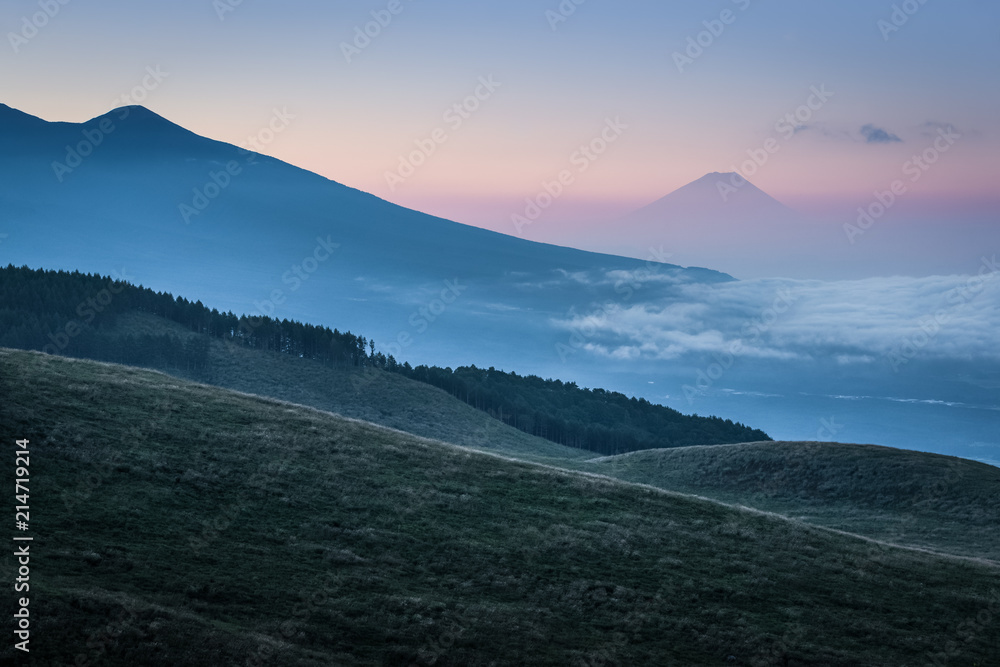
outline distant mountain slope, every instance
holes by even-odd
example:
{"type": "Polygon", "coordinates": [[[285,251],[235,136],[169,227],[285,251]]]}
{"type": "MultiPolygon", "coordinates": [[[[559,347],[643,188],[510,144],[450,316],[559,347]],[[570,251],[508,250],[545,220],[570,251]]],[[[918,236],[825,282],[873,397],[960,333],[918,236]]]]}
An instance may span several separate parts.
{"type": "MultiPolygon", "coordinates": [[[[42,538],[31,545],[32,661],[107,665],[330,664],[555,665],[579,664],[836,666],[925,664],[943,658],[952,664],[996,664],[1000,659],[997,634],[982,630],[977,619],[999,606],[1000,567],[880,545],[783,519],[691,497],[494,457],[284,403],[189,383],[156,372],[0,349],[0,432],[30,441],[33,530],[42,538]]],[[[0,661],[15,660],[10,641],[0,649],[0,661]]],[[[14,568],[13,550],[5,551],[4,567],[14,568]]]]}
{"type": "Polygon", "coordinates": [[[714,172],[684,186],[656,201],[624,217],[620,222],[638,228],[643,226],[673,233],[682,232],[685,225],[720,224],[719,231],[734,231],[738,225],[746,225],[794,221],[798,217],[794,211],[758,188],[752,183],[738,174],[714,172]]]}
{"type": "Polygon", "coordinates": [[[815,231],[805,224],[804,217],[772,197],[738,174],[714,172],[706,175],[611,223],[596,226],[588,230],[590,238],[583,247],[595,248],[635,257],[643,256],[649,247],[662,247],[670,251],[672,260],[702,266],[719,266],[739,277],[758,277],[771,270],[769,262],[754,255],[752,249],[761,247],[761,239],[771,240],[774,246],[770,254],[777,254],[784,247],[791,253],[813,249],[815,231]]]}
{"type": "Polygon", "coordinates": [[[996,504],[1000,488],[1000,468],[960,458],[874,446],[827,443],[764,442],[715,447],[694,447],[633,453],[591,461],[583,469],[624,479],[771,511],[812,523],[864,535],[889,542],[1000,561],[1000,507],[996,504]]]}
{"type": "MultiPolygon", "coordinates": [[[[710,270],[685,270],[657,256],[638,260],[537,243],[438,218],[404,208],[272,158],[193,134],[141,107],[124,107],[84,123],[47,123],[8,108],[0,109],[0,205],[8,216],[0,261],[105,274],[123,270],[134,281],[215,304],[222,309],[315,321],[335,321],[421,352],[421,361],[440,364],[449,351],[462,350],[469,364],[480,348],[468,346],[473,336],[495,351],[496,364],[544,355],[562,334],[551,329],[550,318],[564,314],[567,308],[619,297],[609,272],[652,270],[682,282],[720,282],[732,278],[710,270]],[[412,326],[413,314],[434,305],[434,318],[422,318],[434,327],[412,326]],[[441,310],[435,302],[449,284],[455,287],[441,310]],[[528,352],[512,338],[534,341],[528,352]]],[[[647,287],[648,297],[672,291],[674,284],[647,287]]]]}

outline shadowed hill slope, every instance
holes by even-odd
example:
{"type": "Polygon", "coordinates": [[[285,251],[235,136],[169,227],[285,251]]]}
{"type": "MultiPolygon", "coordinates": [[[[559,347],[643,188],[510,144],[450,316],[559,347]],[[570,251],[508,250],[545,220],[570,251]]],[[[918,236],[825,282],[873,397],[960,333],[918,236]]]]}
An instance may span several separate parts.
{"type": "MultiPolygon", "coordinates": [[[[563,665],[924,665],[949,646],[952,664],[996,664],[1000,657],[1000,637],[977,619],[1000,614],[1000,569],[988,564],[881,545],[765,514],[660,490],[496,457],[301,407],[178,380],[158,372],[0,349],[0,430],[8,438],[30,438],[33,514],[32,577],[33,660],[122,665],[274,664],[563,665]]],[[[14,648],[0,647],[0,660],[11,661],[14,648]]]]}
{"type": "Polygon", "coordinates": [[[1000,488],[1000,469],[981,463],[948,456],[875,446],[804,442],[766,442],[711,447],[693,447],[640,452],[591,460],[584,469],[624,479],[771,511],[813,523],[896,543],[1000,561],[1000,507],[996,504],[1000,488]]]}
{"type": "Polygon", "coordinates": [[[376,368],[364,367],[332,367],[306,359],[299,359],[280,354],[250,350],[214,341],[209,352],[211,367],[211,384],[248,393],[281,399],[408,432],[412,434],[526,460],[557,464],[591,457],[592,453],[558,444],[528,434],[507,425],[457,399],[441,389],[376,368]]]}

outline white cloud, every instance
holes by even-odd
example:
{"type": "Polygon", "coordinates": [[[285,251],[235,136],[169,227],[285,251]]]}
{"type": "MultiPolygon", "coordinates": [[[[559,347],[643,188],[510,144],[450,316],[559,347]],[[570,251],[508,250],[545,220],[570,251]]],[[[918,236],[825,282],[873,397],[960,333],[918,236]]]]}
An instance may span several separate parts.
{"type": "Polygon", "coordinates": [[[1000,358],[997,342],[1000,329],[1000,275],[995,264],[985,260],[978,274],[919,278],[895,277],[833,282],[762,279],[713,284],[674,283],[667,289],[639,290],[631,301],[607,303],[588,312],[575,312],[551,322],[558,329],[576,333],[588,342],[584,348],[599,356],[620,359],[675,359],[688,354],[725,354],[738,349],[740,355],[768,359],[829,359],[840,365],[879,363],[895,351],[928,358],[1000,358]]]}

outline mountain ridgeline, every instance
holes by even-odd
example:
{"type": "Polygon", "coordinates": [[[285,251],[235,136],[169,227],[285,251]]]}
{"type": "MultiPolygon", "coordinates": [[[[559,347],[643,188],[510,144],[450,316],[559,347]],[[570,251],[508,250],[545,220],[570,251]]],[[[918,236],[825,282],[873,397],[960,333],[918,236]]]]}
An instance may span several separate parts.
{"type": "Polygon", "coordinates": [[[0,268],[0,346],[154,368],[214,383],[210,347],[213,340],[262,352],[269,352],[343,368],[363,367],[401,375],[442,389],[458,399],[519,430],[556,443],[603,454],[615,454],[644,449],[770,440],[765,432],[716,417],[688,416],[669,408],[615,392],[577,387],[576,383],[472,367],[448,368],[410,365],[378,350],[374,340],[356,334],[293,321],[222,313],[197,302],[90,273],[36,270],[11,266],[0,268]],[[183,327],[183,336],[176,329],[140,330],[119,325],[120,316],[138,312],[149,314],[183,327]]]}

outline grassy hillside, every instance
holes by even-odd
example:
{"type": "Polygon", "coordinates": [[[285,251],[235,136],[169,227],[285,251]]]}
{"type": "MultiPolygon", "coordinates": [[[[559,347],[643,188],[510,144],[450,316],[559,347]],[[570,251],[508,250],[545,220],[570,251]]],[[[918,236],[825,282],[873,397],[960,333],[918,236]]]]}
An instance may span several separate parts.
{"type": "MultiPolygon", "coordinates": [[[[170,374],[244,392],[288,401],[398,429],[420,436],[538,462],[559,463],[590,458],[590,453],[532,436],[506,425],[437,388],[376,368],[361,366],[332,366],[313,360],[247,348],[213,339],[208,348],[208,371],[169,368],[170,374]]],[[[179,325],[157,316],[136,312],[120,316],[114,330],[125,335],[165,332],[187,339],[202,337],[179,325]]]]}
{"type": "Polygon", "coordinates": [[[713,447],[696,447],[640,452],[593,460],[582,468],[623,479],[772,511],[815,524],[862,534],[887,541],[959,554],[979,556],[1000,561],[1000,468],[954,457],[882,447],[830,443],[766,442],[713,447]]]}
{"type": "MultiPolygon", "coordinates": [[[[989,564],[881,545],[781,518],[642,486],[500,458],[293,405],[185,382],[156,372],[0,349],[0,429],[11,448],[14,438],[31,438],[33,662],[115,665],[524,665],[924,665],[942,661],[963,666],[1000,664],[1000,569],[989,564]]],[[[0,650],[0,659],[9,663],[15,652],[8,641],[0,650]]],[[[9,549],[4,560],[8,573],[15,564],[9,549]]]]}
{"type": "MultiPolygon", "coordinates": [[[[821,443],[756,443],[637,452],[590,462],[589,453],[525,434],[490,417],[439,389],[370,367],[331,367],[320,363],[213,341],[209,353],[211,375],[207,378],[194,371],[189,377],[240,391],[274,397],[395,428],[421,436],[527,460],[583,470],[770,511],[805,521],[886,541],[964,555],[1000,559],[1000,508],[994,500],[1000,492],[1000,469],[964,459],[883,447],[821,443]]],[[[168,331],[174,336],[198,337],[178,324],[142,312],[120,316],[116,330],[135,335],[168,331]]],[[[171,373],[185,375],[179,368],[171,373]]]]}

